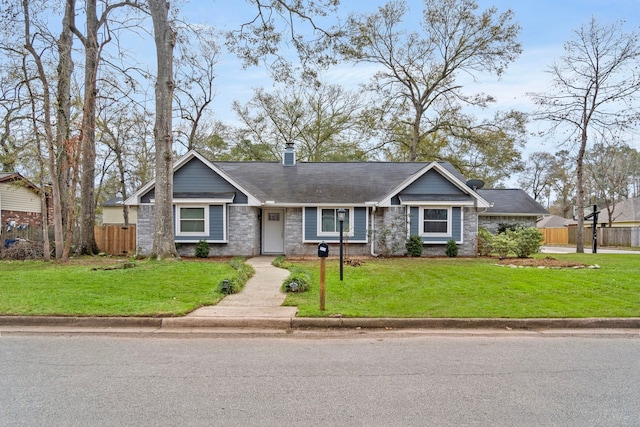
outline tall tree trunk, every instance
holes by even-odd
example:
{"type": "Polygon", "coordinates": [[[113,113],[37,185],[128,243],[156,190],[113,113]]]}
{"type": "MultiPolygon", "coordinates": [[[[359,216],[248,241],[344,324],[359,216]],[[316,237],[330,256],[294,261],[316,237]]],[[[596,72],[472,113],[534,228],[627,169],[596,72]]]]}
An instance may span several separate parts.
{"type": "Polygon", "coordinates": [[[585,125],[581,132],[581,141],[576,164],[576,191],[577,219],[576,242],[576,253],[584,253],[584,203],[585,199],[584,180],[584,170],[583,166],[586,149],[587,139],[587,130],[585,125]]]}
{"type": "Polygon", "coordinates": [[[97,73],[99,61],[99,52],[97,38],[99,24],[97,16],[96,0],[86,0],[86,36],[82,40],[85,50],[84,102],[81,132],[80,137],[81,157],[82,161],[81,165],[80,188],[81,197],[80,216],[80,229],[78,249],[79,254],[94,255],[98,252],[94,231],[95,219],[95,160],[96,156],[95,137],[96,104],[97,88],[97,73]]]}
{"type": "Polygon", "coordinates": [[[156,171],[155,180],[155,206],[153,244],[151,257],[160,259],[180,257],[175,247],[173,221],[173,165],[172,142],[172,102],[174,86],[173,73],[173,52],[175,44],[175,34],[168,20],[169,2],[162,0],[149,0],[149,6],[154,28],[154,34],[157,57],[157,79],[155,87],[156,107],[156,115],[154,128],[156,171]]]}
{"type": "Polygon", "coordinates": [[[75,13],[75,0],[65,0],[65,11],[62,24],[62,29],[58,43],[59,61],[57,71],[58,81],[56,107],[56,138],[55,145],[56,155],[50,152],[50,158],[55,158],[55,163],[51,171],[52,179],[57,181],[59,192],[59,202],[54,201],[54,224],[55,256],[57,260],[63,258],[64,244],[64,228],[68,221],[67,214],[69,208],[74,202],[69,190],[69,154],[66,150],[67,142],[70,137],[71,98],[70,91],[72,74],[74,66],[72,55],[73,36],[71,27],[75,13]]]}
{"type": "MultiPolygon", "coordinates": [[[[58,83],[58,89],[56,101],[56,131],[54,137],[53,124],[51,114],[52,108],[51,101],[52,97],[49,83],[40,54],[33,48],[30,21],[29,0],[23,0],[25,48],[30,54],[36,65],[39,80],[42,84],[42,106],[44,117],[44,126],[48,155],[48,169],[52,184],[53,222],[54,226],[55,254],[56,259],[62,258],[64,249],[64,230],[63,207],[66,195],[68,169],[66,162],[65,142],[69,137],[70,97],[70,82],[73,65],[71,57],[71,49],[73,40],[70,26],[71,18],[75,12],[75,0],[67,0],[65,4],[65,10],[60,38],[57,42],[59,55],[59,62],[57,71],[58,83]]],[[[32,93],[25,64],[23,68],[31,96],[33,109],[36,96],[32,93]]],[[[38,134],[35,112],[33,110],[34,129],[38,134]]]]}

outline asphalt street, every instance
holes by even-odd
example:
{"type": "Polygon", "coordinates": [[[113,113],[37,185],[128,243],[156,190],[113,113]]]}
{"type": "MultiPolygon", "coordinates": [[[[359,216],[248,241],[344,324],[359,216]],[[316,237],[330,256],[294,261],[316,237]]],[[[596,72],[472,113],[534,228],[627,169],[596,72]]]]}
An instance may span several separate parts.
{"type": "Polygon", "coordinates": [[[518,333],[446,335],[363,333],[352,332],[328,336],[300,336],[248,338],[143,338],[73,335],[61,336],[0,336],[0,426],[176,426],[257,426],[452,426],[457,425],[502,426],[635,426],[640,425],[640,336],[637,332],[619,335],[551,336],[518,333]]]}

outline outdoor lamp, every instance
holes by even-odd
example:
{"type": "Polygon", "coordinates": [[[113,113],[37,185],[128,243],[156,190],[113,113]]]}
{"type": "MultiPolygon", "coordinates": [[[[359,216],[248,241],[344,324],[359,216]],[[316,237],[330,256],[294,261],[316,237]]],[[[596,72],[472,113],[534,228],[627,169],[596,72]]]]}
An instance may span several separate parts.
{"type": "Polygon", "coordinates": [[[341,223],[341,227],[345,219],[346,215],[346,210],[343,208],[341,208],[337,210],[338,220],[341,223]]]}

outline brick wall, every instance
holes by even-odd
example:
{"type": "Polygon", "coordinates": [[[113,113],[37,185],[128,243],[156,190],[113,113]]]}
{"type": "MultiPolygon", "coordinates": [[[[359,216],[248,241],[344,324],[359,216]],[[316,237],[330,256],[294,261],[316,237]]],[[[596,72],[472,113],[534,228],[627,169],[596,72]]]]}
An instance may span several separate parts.
{"type": "Polygon", "coordinates": [[[41,213],[31,212],[15,211],[5,210],[0,211],[0,224],[6,228],[7,222],[11,221],[15,221],[16,223],[21,225],[26,224],[30,227],[41,226],[42,222],[42,217],[41,213]]]}

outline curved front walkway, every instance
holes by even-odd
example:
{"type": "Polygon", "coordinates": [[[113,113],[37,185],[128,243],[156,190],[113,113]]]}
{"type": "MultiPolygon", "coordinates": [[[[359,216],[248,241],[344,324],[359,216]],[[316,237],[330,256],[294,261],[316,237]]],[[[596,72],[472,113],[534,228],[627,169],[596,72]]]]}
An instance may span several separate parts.
{"type": "Polygon", "coordinates": [[[200,308],[186,316],[190,318],[269,318],[290,319],[296,316],[297,307],[282,307],[286,294],[280,291],[281,283],[290,275],[288,270],[275,267],[271,264],[275,258],[271,256],[261,256],[249,259],[245,262],[254,268],[255,274],[247,282],[241,292],[227,296],[215,306],[208,306],[200,308]]]}

